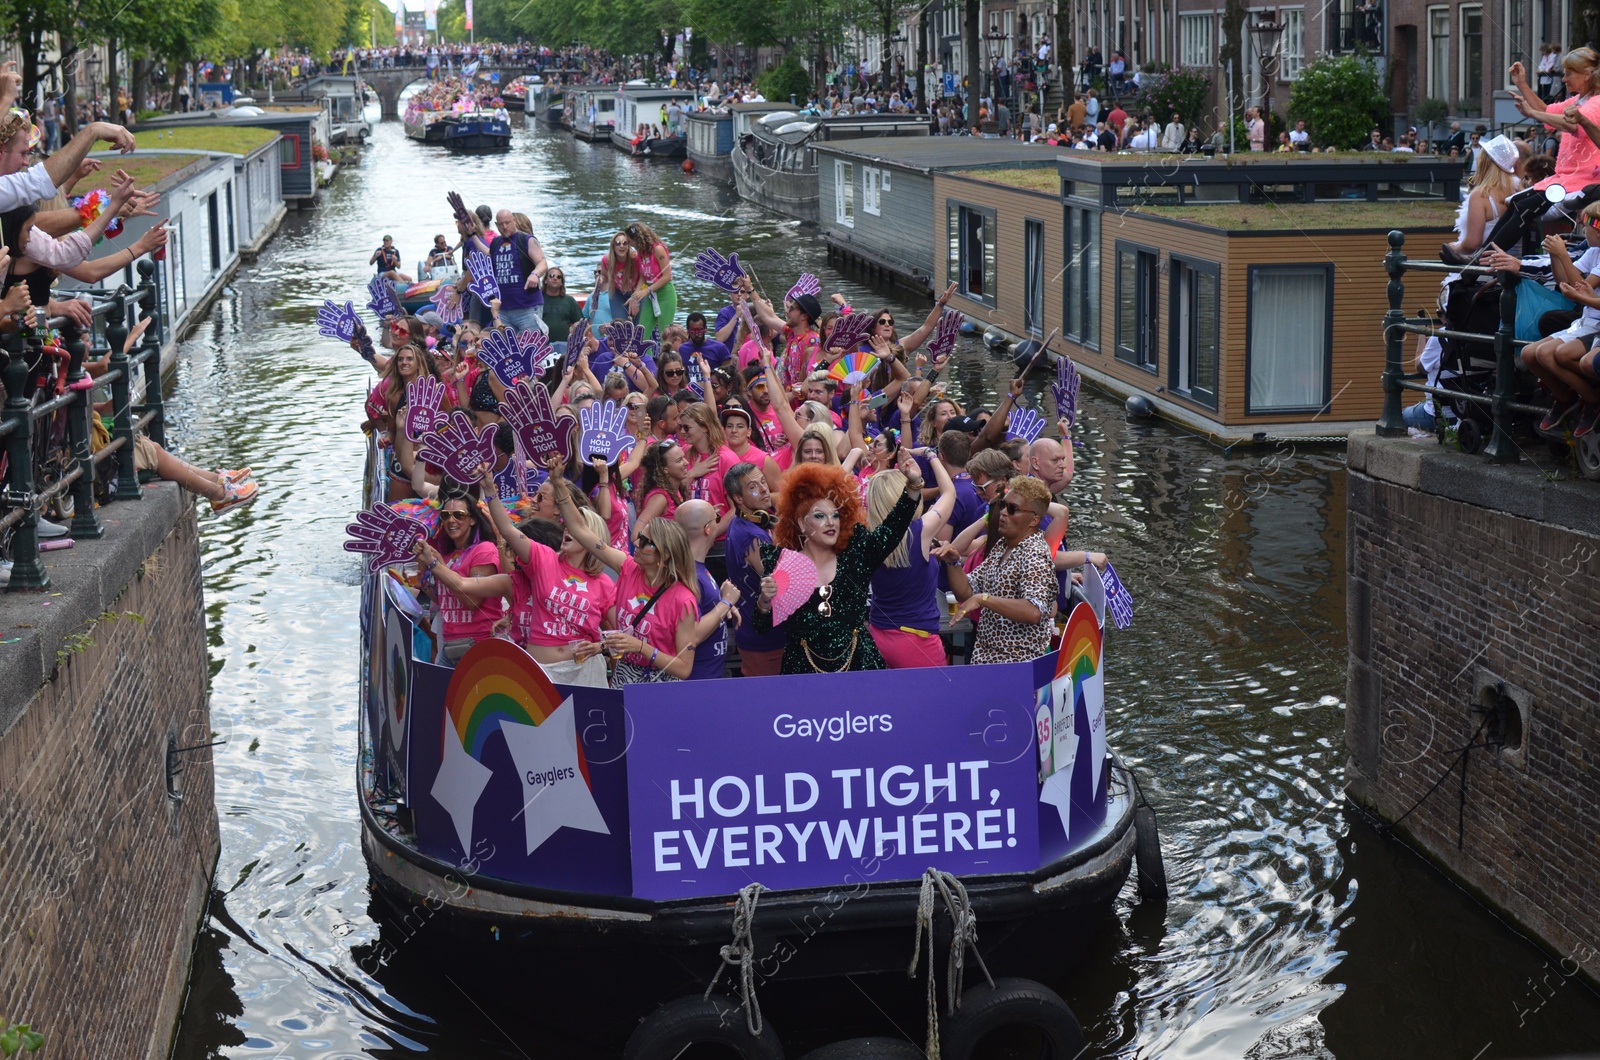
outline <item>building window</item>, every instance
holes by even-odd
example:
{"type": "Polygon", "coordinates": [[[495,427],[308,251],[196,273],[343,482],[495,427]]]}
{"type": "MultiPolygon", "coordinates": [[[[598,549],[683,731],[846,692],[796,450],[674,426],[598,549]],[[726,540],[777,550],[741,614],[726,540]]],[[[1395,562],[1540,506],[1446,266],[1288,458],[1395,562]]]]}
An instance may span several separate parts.
{"type": "Polygon", "coordinates": [[[210,272],[215,273],[222,269],[222,238],[218,196],[214,191],[207,199],[207,222],[210,257],[210,272]]]}
{"type": "Polygon", "coordinates": [[[1215,36],[1214,16],[1209,14],[1186,15],[1180,15],[1180,64],[1187,67],[1208,67],[1212,65],[1215,36]]]}
{"type": "Polygon", "coordinates": [[[1172,377],[1170,384],[1175,392],[1214,409],[1217,405],[1217,383],[1219,364],[1219,323],[1220,319],[1219,268],[1215,263],[1188,261],[1173,257],[1171,264],[1170,307],[1171,323],[1172,377]]]}
{"type": "Polygon", "coordinates": [[[1460,8],[1461,30],[1459,101],[1463,110],[1475,113],[1482,109],[1483,58],[1483,18],[1481,6],[1464,6],[1460,8]]]}
{"type": "Polygon", "coordinates": [[[1429,8],[1427,15],[1429,35],[1428,52],[1427,97],[1448,102],[1451,98],[1449,72],[1452,47],[1449,9],[1445,7],[1429,8]]]}
{"type": "MultiPolygon", "coordinates": [[[[1527,71],[1530,82],[1536,84],[1538,57],[1531,52],[1531,44],[1527,36],[1528,25],[1526,0],[1505,0],[1504,9],[1505,43],[1506,54],[1504,66],[1508,71],[1511,64],[1521,62],[1527,71]]],[[[1504,87],[1511,87],[1508,75],[1504,87]]]]}
{"type": "Polygon", "coordinates": [[[1283,81],[1297,81],[1303,68],[1305,50],[1304,45],[1305,35],[1304,8],[1281,9],[1283,30],[1280,40],[1280,76],[1283,81]]]}
{"type": "Polygon", "coordinates": [[[1155,370],[1158,361],[1157,318],[1159,299],[1159,250],[1118,242],[1116,250],[1117,260],[1117,310],[1115,348],[1117,358],[1148,370],[1155,370]]]}
{"type": "Polygon", "coordinates": [[[1036,336],[1043,334],[1044,276],[1045,271],[1044,228],[1043,221],[1025,219],[1025,263],[1024,328],[1028,334],[1036,336]]]}
{"type": "Polygon", "coordinates": [[[952,205],[950,209],[954,235],[952,254],[956,269],[954,276],[959,292],[967,298],[992,306],[996,304],[997,266],[995,214],[993,210],[963,205],[952,205]]]}
{"type": "Polygon", "coordinates": [[[881,215],[882,170],[874,167],[863,167],[863,197],[862,208],[865,213],[875,216],[881,215]]]}
{"type": "Polygon", "coordinates": [[[1250,267],[1247,319],[1248,391],[1245,405],[1249,413],[1321,412],[1327,404],[1331,373],[1331,264],[1250,267]]]}
{"type": "Polygon", "coordinates": [[[228,242],[228,249],[230,254],[236,250],[236,226],[233,184],[230,182],[226,187],[226,218],[228,242]]]}
{"type": "Polygon", "coordinates": [[[835,160],[835,194],[836,222],[847,227],[854,227],[853,178],[853,163],[835,160]]]}
{"type": "Polygon", "coordinates": [[[1065,238],[1064,297],[1065,316],[1064,331],[1067,337],[1086,347],[1099,349],[1100,279],[1100,212],[1078,207],[1067,207],[1066,212],[1065,238]]]}
{"type": "Polygon", "coordinates": [[[285,134],[280,137],[279,148],[280,167],[286,169],[298,169],[301,164],[301,139],[299,135],[291,134],[285,134]]]}

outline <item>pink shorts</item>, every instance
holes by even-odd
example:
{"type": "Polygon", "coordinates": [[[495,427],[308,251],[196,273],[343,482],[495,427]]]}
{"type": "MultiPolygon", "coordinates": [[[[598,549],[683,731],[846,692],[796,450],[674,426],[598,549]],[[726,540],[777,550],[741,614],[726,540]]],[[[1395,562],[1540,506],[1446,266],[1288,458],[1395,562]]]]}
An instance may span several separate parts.
{"type": "Polygon", "coordinates": [[[942,638],[935,634],[920,635],[900,629],[887,630],[874,626],[869,626],[872,637],[888,665],[892,669],[928,667],[947,665],[942,638]]]}

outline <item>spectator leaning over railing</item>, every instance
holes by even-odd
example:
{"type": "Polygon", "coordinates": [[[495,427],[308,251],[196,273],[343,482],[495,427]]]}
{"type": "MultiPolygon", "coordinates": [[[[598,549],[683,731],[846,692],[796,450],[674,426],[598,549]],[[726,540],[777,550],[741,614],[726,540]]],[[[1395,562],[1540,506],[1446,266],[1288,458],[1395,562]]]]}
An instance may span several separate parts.
{"type": "Polygon", "coordinates": [[[7,144],[0,156],[0,213],[25,204],[54,197],[58,188],[74,176],[94,143],[103,140],[113,144],[124,153],[132,152],[136,146],[133,134],[124,128],[101,122],[91,123],[82,129],[58,151],[43,162],[28,166],[28,158],[35,149],[27,136],[16,135],[32,123],[26,113],[12,110],[21,88],[21,78],[12,62],[0,66],[0,116],[0,138],[7,144]]]}

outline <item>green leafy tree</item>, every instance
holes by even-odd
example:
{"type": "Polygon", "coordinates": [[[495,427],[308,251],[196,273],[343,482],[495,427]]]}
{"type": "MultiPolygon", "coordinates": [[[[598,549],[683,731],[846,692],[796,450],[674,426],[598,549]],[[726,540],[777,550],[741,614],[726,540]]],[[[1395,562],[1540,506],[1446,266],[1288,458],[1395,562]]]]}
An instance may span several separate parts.
{"type": "Polygon", "coordinates": [[[1357,55],[1326,55],[1304,67],[1291,92],[1288,110],[1290,120],[1306,120],[1314,144],[1356,150],[1367,140],[1370,129],[1385,122],[1390,115],[1390,101],[1384,90],[1374,62],[1368,57],[1357,55]]]}
{"type": "Polygon", "coordinates": [[[757,89],[765,98],[776,102],[788,100],[792,97],[800,103],[804,103],[812,91],[812,78],[792,53],[784,57],[782,62],[761,73],[756,80],[757,89]]]}
{"type": "Polygon", "coordinates": [[[1148,110],[1156,120],[1164,124],[1175,111],[1186,125],[1198,127],[1211,90],[1211,79],[1204,71],[1184,68],[1147,78],[1139,93],[1137,105],[1141,111],[1148,110]]]}

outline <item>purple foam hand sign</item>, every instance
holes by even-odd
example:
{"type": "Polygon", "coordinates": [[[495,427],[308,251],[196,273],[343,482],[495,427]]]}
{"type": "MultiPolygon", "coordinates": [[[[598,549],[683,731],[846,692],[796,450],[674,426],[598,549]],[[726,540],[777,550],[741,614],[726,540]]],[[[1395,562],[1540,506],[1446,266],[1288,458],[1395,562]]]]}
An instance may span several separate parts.
{"type": "Polygon", "coordinates": [[[820,295],[821,287],[819,280],[814,274],[802,273],[798,278],[795,284],[786,294],[786,299],[791,301],[801,295],[820,295]]]}
{"type": "Polygon", "coordinates": [[[872,314],[852,312],[841,316],[837,319],[826,343],[826,348],[830,351],[845,353],[853,352],[867,337],[872,329],[874,318],[872,314]]]}
{"type": "Polygon", "coordinates": [[[448,325],[459,324],[463,319],[464,313],[459,294],[451,284],[443,283],[435,292],[431,299],[436,311],[444,323],[448,325]]]}
{"type": "Polygon", "coordinates": [[[1109,560],[1101,576],[1106,594],[1106,604],[1118,629],[1126,629],[1133,621],[1133,604],[1131,595],[1120,580],[1109,560]]]}
{"type": "Polygon", "coordinates": [[[625,429],[627,410],[611,399],[601,403],[591,403],[579,410],[580,429],[578,451],[585,461],[595,456],[603,456],[608,464],[614,463],[629,453],[636,441],[625,429]]]}
{"type": "Polygon", "coordinates": [[[481,468],[486,464],[492,465],[495,459],[494,441],[497,425],[487,423],[480,433],[475,431],[473,421],[467,413],[458,410],[452,413],[443,426],[423,436],[419,455],[427,462],[440,467],[446,476],[459,483],[469,484],[478,480],[481,468]]]}
{"type": "Polygon", "coordinates": [[[1027,408],[1016,408],[1010,414],[1007,425],[1006,439],[1021,439],[1030,444],[1038,438],[1044,429],[1045,423],[1044,417],[1037,412],[1027,408]]]}
{"type": "Polygon", "coordinates": [[[377,355],[370,336],[363,325],[358,320],[353,331],[353,338],[359,348],[361,356],[370,361],[377,355]]]}
{"type": "Polygon", "coordinates": [[[709,248],[697,255],[694,265],[696,277],[702,281],[709,283],[728,293],[733,293],[738,287],[738,283],[745,275],[744,270],[739,266],[737,252],[725,257],[717,250],[709,248]]]}
{"type": "Polygon", "coordinates": [[[353,308],[353,303],[347,301],[342,307],[332,300],[326,300],[317,315],[319,333],[326,337],[335,338],[348,343],[353,339],[361,323],[353,308]]]}
{"type": "Polygon", "coordinates": [[[459,193],[450,190],[447,194],[447,201],[451,207],[456,221],[470,229],[475,225],[475,219],[466,207],[463,199],[459,193]]]}
{"type": "Polygon", "coordinates": [[[570,456],[571,421],[554,415],[547,390],[538,382],[525,379],[508,388],[501,402],[501,413],[507,424],[515,431],[517,440],[529,458],[541,466],[552,453],[566,459],[570,456]]]}
{"type": "Polygon", "coordinates": [[[418,443],[428,433],[439,429],[447,422],[447,415],[440,410],[447,389],[442,382],[430,376],[422,376],[406,385],[407,406],[404,427],[407,438],[418,443]]]}
{"type": "Polygon", "coordinates": [[[413,560],[412,550],[416,542],[427,537],[427,527],[420,521],[397,513],[386,505],[381,505],[374,509],[357,512],[356,522],[346,525],[348,539],[342,544],[345,550],[370,554],[367,562],[368,572],[376,572],[386,565],[413,560]]]}
{"type": "Polygon", "coordinates": [[[640,325],[628,320],[617,320],[609,324],[608,339],[614,354],[618,357],[643,356],[653,349],[655,344],[644,337],[644,330],[640,325]]]}
{"type": "Polygon", "coordinates": [[[468,287],[469,292],[480,299],[486,306],[500,297],[500,289],[494,275],[493,266],[490,257],[481,251],[472,251],[466,255],[466,266],[471,278],[468,287]]]}
{"type": "Polygon", "coordinates": [[[933,336],[928,345],[929,356],[936,362],[942,361],[950,355],[954,348],[964,317],[963,313],[946,309],[939,318],[933,336]]]}
{"type": "Polygon", "coordinates": [[[546,334],[537,330],[525,330],[518,334],[519,344],[527,351],[533,366],[533,375],[543,375],[561,356],[550,341],[546,334]]]}
{"type": "Polygon", "coordinates": [[[1057,379],[1051,388],[1056,405],[1058,418],[1066,420],[1069,428],[1075,426],[1076,405],[1081,378],[1070,359],[1064,355],[1058,358],[1057,369],[1057,379]]]}
{"type": "Polygon", "coordinates": [[[378,276],[369,282],[368,289],[371,299],[366,306],[383,322],[402,315],[403,311],[393,287],[385,277],[378,276]]]}
{"type": "MultiPolygon", "coordinates": [[[[530,333],[525,332],[519,335],[510,328],[497,328],[485,334],[479,346],[478,357],[481,364],[491,370],[504,387],[509,389],[520,379],[536,374],[536,347],[525,339],[530,333]]],[[[544,348],[549,348],[547,339],[544,348]]]]}
{"type": "Polygon", "coordinates": [[[706,384],[705,374],[701,368],[702,360],[692,356],[685,362],[687,388],[700,398],[704,398],[706,392],[705,388],[706,384]]]}
{"type": "Polygon", "coordinates": [[[586,318],[581,317],[570,325],[566,347],[569,354],[569,361],[575,362],[578,354],[583,351],[588,338],[589,322],[586,318]]]}

